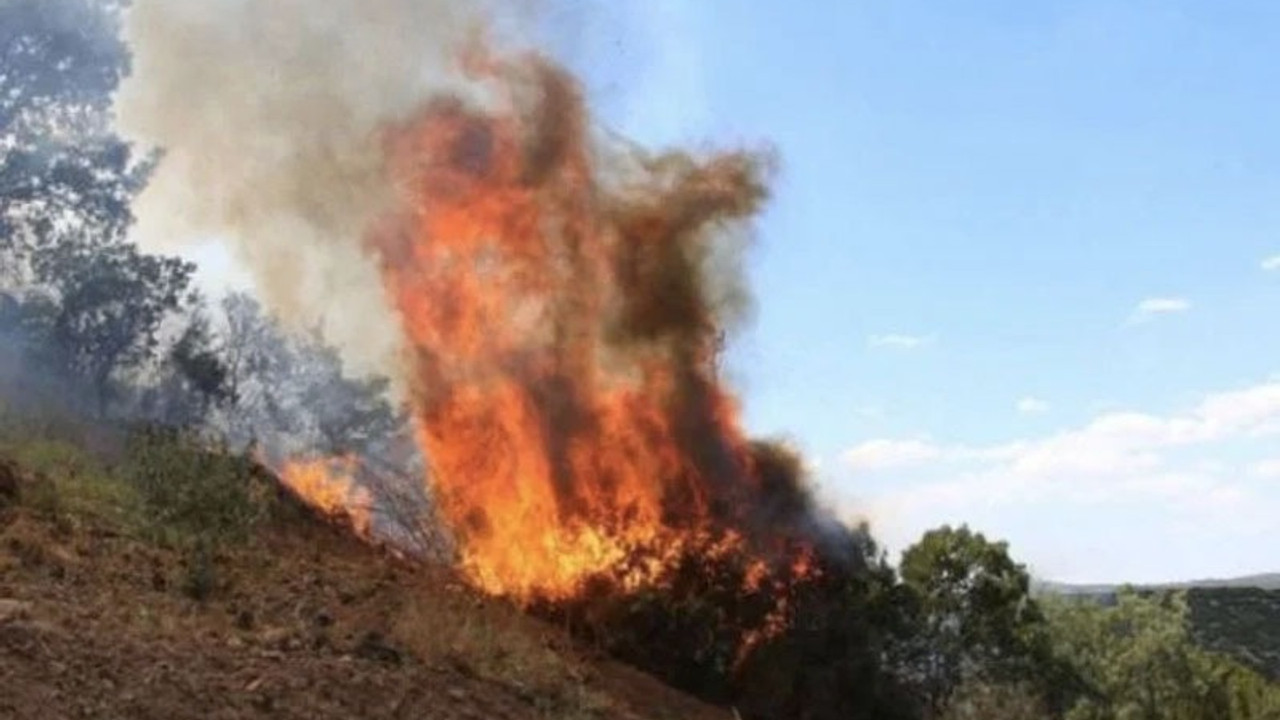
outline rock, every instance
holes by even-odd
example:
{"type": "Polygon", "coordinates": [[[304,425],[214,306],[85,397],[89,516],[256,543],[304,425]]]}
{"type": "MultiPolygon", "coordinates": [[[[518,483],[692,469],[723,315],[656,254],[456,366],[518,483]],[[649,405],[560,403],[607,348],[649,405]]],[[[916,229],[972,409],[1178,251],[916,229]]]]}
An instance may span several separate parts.
{"type": "Polygon", "coordinates": [[[6,624],[10,622],[30,619],[32,608],[31,603],[10,599],[0,599],[0,624],[6,624]]]}

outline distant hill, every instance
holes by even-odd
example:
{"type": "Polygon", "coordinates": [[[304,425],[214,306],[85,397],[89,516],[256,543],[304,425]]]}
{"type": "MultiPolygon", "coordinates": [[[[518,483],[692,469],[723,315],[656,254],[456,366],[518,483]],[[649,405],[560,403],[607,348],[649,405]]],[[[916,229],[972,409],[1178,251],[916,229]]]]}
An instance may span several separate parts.
{"type": "MultiPolygon", "coordinates": [[[[1198,642],[1206,648],[1229,655],[1257,670],[1273,680],[1280,680],[1280,573],[1269,573],[1229,579],[1217,579],[1155,585],[1134,586],[1137,590],[1147,592],[1185,590],[1190,611],[1191,629],[1198,642]]],[[[1121,585],[1097,584],[1092,585],[1037,582],[1035,588],[1036,593],[1090,597],[1104,603],[1113,600],[1121,585]]]]}
{"type": "MultiPolygon", "coordinates": [[[[1280,572],[1259,574],[1223,579],[1208,579],[1171,583],[1140,585],[1132,586],[1140,590],[1184,590],[1196,588],[1250,588],[1266,590],[1280,590],[1280,572]]],[[[1074,584],[1040,580],[1036,580],[1033,584],[1035,591],[1039,593],[1067,595],[1088,595],[1093,596],[1114,595],[1124,584],[1074,584]]]]}
{"type": "Polygon", "coordinates": [[[1198,642],[1206,648],[1227,654],[1252,667],[1273,680],[1280,680],[1280,589],[1265,589],[1257,587],[1204,586],[1188,589],[1187,597],[1190,610],[1192,631],[1198,642]]]}

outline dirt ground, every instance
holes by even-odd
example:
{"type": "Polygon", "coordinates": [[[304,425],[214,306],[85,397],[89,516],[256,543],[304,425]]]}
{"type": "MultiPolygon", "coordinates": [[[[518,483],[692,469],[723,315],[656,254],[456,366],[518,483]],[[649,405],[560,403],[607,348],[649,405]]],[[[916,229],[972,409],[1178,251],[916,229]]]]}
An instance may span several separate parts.
{"type": "Polygon", "coordinates": [[[724,720],[732,714],[699,703],[638,672],[606,661],[509,607],[474,596],[444,570],[416,567],[360,543],[336,529],[315,523],[271,530],[249,547],[216,557],[212,593],[200,602],[183,590],[193,575],[185,554],[118,534],[106,528],[20,507],[0,496],[0,718],[27,719],[322,718],[624,718],[724,720]]]}

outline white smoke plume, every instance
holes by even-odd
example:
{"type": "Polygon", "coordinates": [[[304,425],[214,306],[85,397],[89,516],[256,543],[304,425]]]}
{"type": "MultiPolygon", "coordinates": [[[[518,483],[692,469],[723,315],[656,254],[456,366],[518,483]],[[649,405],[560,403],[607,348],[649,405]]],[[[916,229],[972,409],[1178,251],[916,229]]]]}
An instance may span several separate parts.
{"type": "Polygon", "coordinates": [[[159,169],[135,206],[138,239],[147,249],[176,251],[176,244],[206,242],[211,236],[229,244],[237,261],[251,271],[260,297],[282,319],[297,326],[318,326],[359,370],[394,373],[398,337],[374,268],[361,251],[362,236],[392,199],[384,168],[378,131],[388,123],[404,119],[430,97],[448,91],[479,102],[478,89],[457,75],[457,55],[490,13],[480,0],[134,0],[125,20],[126,39],[133,54],[133,68],[116,97],[117,125],[128,138],[165,152],[159,169]]]}

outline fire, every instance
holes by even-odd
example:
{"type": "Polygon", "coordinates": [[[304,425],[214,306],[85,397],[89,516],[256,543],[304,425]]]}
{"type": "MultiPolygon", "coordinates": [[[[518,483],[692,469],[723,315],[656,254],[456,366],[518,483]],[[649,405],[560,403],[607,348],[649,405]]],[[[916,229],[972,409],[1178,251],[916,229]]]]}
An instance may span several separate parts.
{"type": "Polygon", "coordinates": [[[734,398],[717,382],[714,365],[723,308],[710,272],[725,224],[748,219],[765,198],[760,158],[736,152],[701,160],[677,153],[654,157],[592,148],[585,106],[571,77],[537,56],[506,63],[469,56],[467,65],[506,98],[495,111],[445,97],[429,104],[411,121],[387,132],[388,166],[403,193],[404,209],[377,228],[368,239],[402,323],[413,366],[415,417],[438,511],[457,539],[462,568],[478,586],[494,594],[555,599],[575,595],[587,578],[612,573],[625,588],[657,580],[673,556],[700,548],[737,547],[762,535],[752,514],[771,502],[754,453],[738,422],[734,398]]]}
{"type": "Polygon", "coordinates": [[[360,536],[368,538],[372,529],[371,512],[372,503],[369,491],[355,482],[358,461],[353,457],[338,458],[305,462],[301,461],[286,464],[280,474],[282,482],[299,497],[329,517],[346,519],[360,536]]]}
{"type": "Polygon", "coordinates": [[[815,565],[815,559],[812,547],[804,546],[792,559],[787,572],[775,577],[764,563],[758,562],[749,567],[746,588],[752,591],[768,591],[774,599],[774,606],[765,616],[759,627],[747,628],[735,659],[735,667],[740,666],[758,646],[781,635],[793,625],[795,609],[791,597],[793,589],[820,576],[821,572],[815,565]]]}
{"type": "MultiPolygon", "coordinates": [[[[741,593],[785,596],[783,585],[807,574],[810,509],[797,461],[777,448],[748,440],[740,425],[735,397],[720,383],[715,364],[727,323],[743,295],[722,260],[733,255],[733,225],[748,222],[766,198],[764,158],[743,151],[700,157],[675,152],[656,155],[596,143],[578,86],[568,74],[537,55],[502,60],[473,48],[460,63],[493,93],[485,104],[440,96],[385,133],[386,166],[402,202],[365,237],[402,325],[416,438],[429,467],[427,481],[436,514],[450,533],[461,570],[483,591],[533,603],[577,599],[603,578],[619,594],[666,582],[693,557],[710,562],[747,557],[741,593]]],[[[366,538],[379,532],[358,457],[285,464],[283,482],[322,511],[348,518],[366,538]]],[[[765,625],[783,623],[788,608],[782,603],[765,625]]]]}

